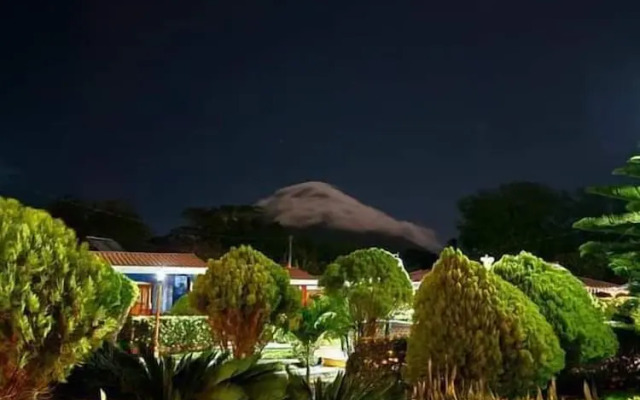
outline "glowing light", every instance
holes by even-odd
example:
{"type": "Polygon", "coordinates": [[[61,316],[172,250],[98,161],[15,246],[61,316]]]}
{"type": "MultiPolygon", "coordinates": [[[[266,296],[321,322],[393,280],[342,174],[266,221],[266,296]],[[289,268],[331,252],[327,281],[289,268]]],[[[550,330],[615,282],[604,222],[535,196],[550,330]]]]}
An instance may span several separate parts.
{"type": "Polygon", "coordinates": [[[157,273],[156,271],[155,277],[157,282],[162,282],[164,281],[166,277],[166,273],[163,271],[158,271],[157,273]]]}

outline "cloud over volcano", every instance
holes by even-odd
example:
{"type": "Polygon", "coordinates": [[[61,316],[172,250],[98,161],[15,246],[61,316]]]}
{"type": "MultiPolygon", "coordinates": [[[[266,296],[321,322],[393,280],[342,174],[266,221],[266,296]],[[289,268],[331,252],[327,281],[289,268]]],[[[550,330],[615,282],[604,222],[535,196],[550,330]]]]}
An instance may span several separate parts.
{"type": "Polygon", "coordinates": [[[270,196],[259,201],[257,205],[264,209],[266,216],[286,227],[298,228],[326,227],[344,231],[360,233],[374,233],[402,239],[419,247],[432,251],[438,251],[441,247],[434,231],[410,222],[397,220],[381,211],[366,205],[326,183],[322,182],[310,181],[282,188],[270,196]]]}

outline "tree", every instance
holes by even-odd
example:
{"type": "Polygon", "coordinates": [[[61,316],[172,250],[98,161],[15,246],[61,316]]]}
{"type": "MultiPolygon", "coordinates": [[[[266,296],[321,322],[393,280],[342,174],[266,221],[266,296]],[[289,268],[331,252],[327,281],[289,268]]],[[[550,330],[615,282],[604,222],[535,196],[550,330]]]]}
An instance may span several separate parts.
{"type": "Polygon", "coordinates": [[[523,252],[516,256],[505,255],[494,265],[492,271],[524,292],[539,308],[541,312],[554,329],[566,354],[566,363],[569,368],[585,363],[594,362],[615,355],[618,344],[612,328],[606,324],[604,315],[596,306],[581,282],[565,269],[551,264],[529,253],[523,252]]]}
{"type": "Polygon", "coordinates": [[[207,316],[214,336],[220,347],[226,350],[230,343],[235,357],[240,358],[254,354],[256,347],[265,341],[264,333],[266,323],[285,323],[287,316],[300,304],[300,293],[289,284],[289,278],[286,271],[263,254],[247,245],[232,249],[218,260],[209,260],[207,272],[196,279],[193,291],[189,296],[192,306],[207,316]]]}
{"type": "Polygon", "coordinates": [[[56,200],[46,208],[53,217],[62,219],[66,225],[75,230],[78,237],[83,240],[88,236],[94,236],[105,237],[113,239],[129,251],[139,251],[148,249],[151,236],[151,231],[132,206],[125,202],[120,200],[86,201],[69,197],[56,200]]]}
{"type": "Polygon", "coordinates": [[[412,298],[413,291],[410,279],[402,264],[401,260],[385,250],[373,248],[355,251],[345,256],[340,256],[328,267],[318,283],[326,289],[328,295],[346,299],[352,321],[356,324],[360,336],[375,336],[378,321],[388,317],[393,311],[409,304],[412,298]]]}
{"type": "MultiPolygon", "coordinates": [[[[594,254],[603,256],[608,260],[609,264],[617,274],[629,280],[632,291],[637,292],[640,288],[640,185],[622,184],[609,186],[593,187],[586,189],[589,193],[612,199],[626,201],[625,211],[617,214],[606,214],[599,217],[592,217],[582,218],[573,225],[575,229],[603,234],[598,240],[592,240],[585,243],[580,247],[581,254],[586,255],[594,254]]],[[[640,178],[640,156],[636,155],[630,158],[624,166],[614,170],[612,174],[629,178],[640,178]]]]}
{"type": "Polygon", "coordinates": [[[600,212],[606,209],[615,209],[615,205],[607,201],[599,201],[591,197],[559,191],[538,183],[524,182],[516,182],[502,185],[492,190],[484,190],[461,199],[458,204],[460,219],[458,223],[459,234],[459,248],[476,260],[485,254],[489,254],[498,258],[504,254],[516,254],[524,250],[553,261],[561,261],[572,271],[597,279],[610,279],[611,275],[605,263],[596,258],[588,258],[580,260],[577,250],[580,244],[588,239],[588,234],[575,231],[572,227],[573,222],[578,218],[589,213],[600,212]]]}
{"type": "Polygon", "coordinates": [[[265,218],[261,209],[252,205],[224,205],[219,207],[203,208],[188,208],[181,212],[186,224],[172,230],[168,236],[154,240],[162,247],[174,251],[186,251],[193,252],[202,258],[219,258],[232,248],[244,244],[249,245],[273,259],[280,260],[286,255],[288,239],[288,234],[279,224],[270,222],[265,218]]]}
{"type": "Polygon", "coordinates": [[[409,378],[416,382],[427,376],[432,362],[436,370],[456,368],[459,378],[468,381],[482,381],[501,394],[510,396],[525,393],[537,386],[544,386],[553,375],[562,369],[564,364],[564,353],[552,328],[540,313],[536,305],[516,288],[452,248],[446,248],[430,273],[425,276],[416,295],[414,307],[414,319],[409,340],[407,356],[409,378]]]}
{"type": "Polygon", "coordinates": [[[320,340],[326,337],[330,337],[339,338],[348,333],[350,326],[348,319],[344,312],[344,308],[334,299],[323,295],[314,297],[306,306],[299,309],[298,313],[292,320],[292,327],[289,332],[295,337],[302,347],[303,356],[306,367],[306,373],[307,381],[310,382],[310,368],[311,360],[320,340]]]}
{"type": "Polygon", "coordinates": [[[15,200],[0,198],[0,309],[0,398],[28,399],[47,388],[51,383],[63,380],[73,366],[80,361],[121,325],[136,296],[135,285],[87,250],[86,245],[78,246],[74,232],[45,212],[25,207],[15,200]]]}

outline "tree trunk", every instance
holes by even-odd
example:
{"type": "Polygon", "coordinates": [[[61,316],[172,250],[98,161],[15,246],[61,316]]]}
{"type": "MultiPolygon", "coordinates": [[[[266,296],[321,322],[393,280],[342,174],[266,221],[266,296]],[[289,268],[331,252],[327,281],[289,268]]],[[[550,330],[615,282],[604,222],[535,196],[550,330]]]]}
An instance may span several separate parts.
{"type": "Polygon", "coordinates": [[[311,356],[310,351],[311,353],[310,347],[311,347],[309,343],[307,343],[306,345],[305,343],[306,359],[306,379],[308,384],[310,384],[310,376],[311,374],[310,367],[311,356]]]}
{"type": "Polygon", "coordinates": [[[377,332],[377,321],[376,319],[372,319],[367,321],[364,323],[363,331],[363,335],[361,336],[368,338],[375,338],[375,336],[377,332]]]}

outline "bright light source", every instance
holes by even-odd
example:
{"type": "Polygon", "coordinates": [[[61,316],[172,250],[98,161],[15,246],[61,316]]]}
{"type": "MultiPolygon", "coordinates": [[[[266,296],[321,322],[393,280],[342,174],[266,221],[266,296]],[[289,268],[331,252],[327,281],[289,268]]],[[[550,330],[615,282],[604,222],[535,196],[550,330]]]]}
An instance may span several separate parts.
{"type": "Polygon", "coordinates": [[[161,282],[165,280],[166,274],[162,271],[160,271],[156,273],[155,278],[156,276],[156,281],[161,282]]]}

